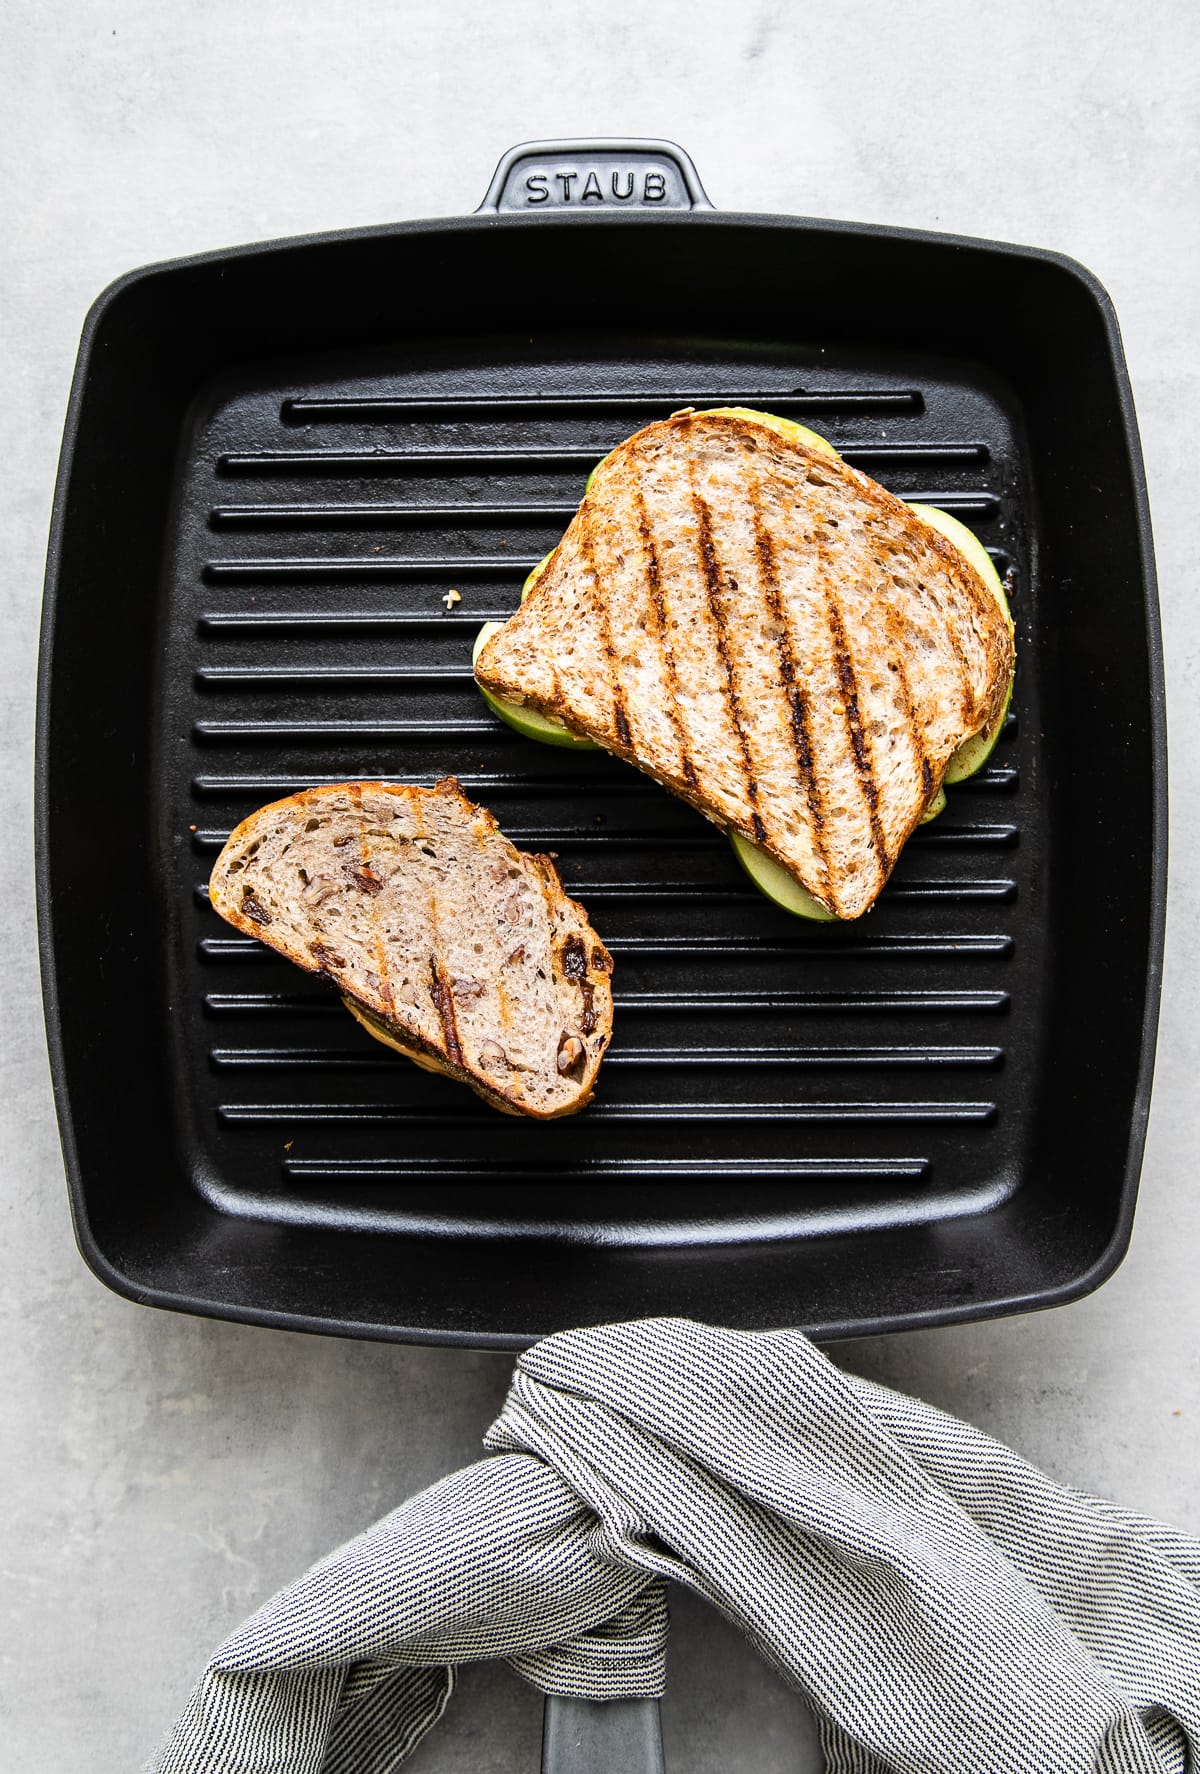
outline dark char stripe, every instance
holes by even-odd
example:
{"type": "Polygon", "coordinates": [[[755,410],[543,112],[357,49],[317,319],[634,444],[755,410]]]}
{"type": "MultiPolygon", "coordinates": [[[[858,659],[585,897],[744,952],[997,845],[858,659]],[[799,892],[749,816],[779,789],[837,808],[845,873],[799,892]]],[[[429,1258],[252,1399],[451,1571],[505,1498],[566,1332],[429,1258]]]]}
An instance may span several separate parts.
{"type": "Polygon", "coordinates": [[[819,859],[828,868],[828,856],[825,844],[825,815],[823,794],[814,770],[811,727],[807,702],[798,681],[797,664],[779,583],[777,559],[772,538],[763,515],[758,482],[751,482],[749,488],[760,580],[776,631],[780,677],[795,749],[798,777],[807,800],[813,844],[819,859]]]}
{"type": "Polygon", "coordinates": [[[878,814],[878,794],[863,726],[856,678],[839,603],[832,586],[826,577],[826,613],[833,647],[835,668],[843,699],[848,737],[862,793],[868,809],[872,842],[882,875],[886,876],[890,866],[890,857],[878,814]]]}
{"type": "Polygon", "coordinates": [[[697,777],[683,720],[675,658],[671,643],[658,554],[641,486],[635,486],[634,498],[649,592],[649,607],[655,636],[663,658],[665,676],[670,695],[669,712],[680,756],[682,776],[690,788],[696,785],[697,777]]]}
{"type": "MultiPolygon", "coordinates": [[[[974,718],[977,700],[970,666],[957,634],[954,622],[938,598],[932,597],[931,601],[939,619],[944,638],[954,654],[958,665],[961,685],[963,721],[968,727],[974,718]]],[[[923,601],[931,597],[924,582],[917,579],[917,592],[919,599],[923,601]]],[[[940,568],[944,569],[947,563],[943,558],[940,549],[933,546],[932,550],[940,568]]]]}
{"type": "MultiPolygon", "coordinates": [[[[913,699],[910,682],[904,662],[902,648],[898,645],[893,657],[889,662],[899,690],[915,754],[919,761],[924,804],[928,804],[934,792],[933,772],[925,744],[924,736],[913,699]]],[[[889,623],[889,638],[893,638],[892,631],[893,624],[889,623]]]]}
{"type": "Polygon", "coordinates": [[[361,788],[356,783],[350,786],[350,797],[358,815],[358,844],[359,866],[352,876],[360,890],[367,895],[372,947],[379,977],[379,995],[385,1013],[391,1014],[395,1007],[385,936],[379,925],[379,912],[375,902],[384,884],[371,866],[371,857],[366,834],[367,821],[363,805],[361,788]]]}
{"type": "Polygon", "coordinates": [[[768,833],[758,810],[758,788],[735,687],[723,603],[725,593],[724,576],[716,555],[710,511],[702,496],[694,490],[695,462],[689,459],[689,475],[693,484],[692,498],[698,525],[698,550],[714,625],[717,647],[725,674],[728,703],[741,755],[745,788],[752,807],[751,824],[754,837],[761,842],[768,833]]]}
{"type": "Polygon", "coordinates": [[[433,998],[442,1026],[447,1057],[453,1065],[462,1066],[463,1058],[456,1023],[453,995],[436,955],[430,957],[431,988],[433,998]]]}
{"type": "Polygon", "coordinates": [[[613,726],[619,744],[628,749],[632,749],[632,730],[626,705],[624,688],[621,684],[612,634],[607,598],[597,570],[592,523],[586,509],[580,514],[578,537],[580,548],[595,582],[592,593],[594,606],[598,613],[601,642],[608,661],[609,681],[611,693],[613,726]]]}

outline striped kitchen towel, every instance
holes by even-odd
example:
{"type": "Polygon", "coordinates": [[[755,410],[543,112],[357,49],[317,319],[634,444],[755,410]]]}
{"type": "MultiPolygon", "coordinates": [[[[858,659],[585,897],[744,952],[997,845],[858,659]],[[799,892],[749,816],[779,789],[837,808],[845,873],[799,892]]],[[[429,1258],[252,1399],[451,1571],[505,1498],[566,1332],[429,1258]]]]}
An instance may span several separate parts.
{"type": "Polygon", "coordinates": [[[741,1333],[662,1318],[564,1333],[545,1339],[519,1358],[506,1406],[485,1440],[491,1455],[410,1500],[271,1600],[214,1655],[178,1724],[147,1767],[162,1774],[390,1774],[444,1711],[458,1663],[502,1657],[543,1692],[599,1699],[662,1693],[667,1629],[665,1582],[687,1585],[733,1621],[818,1714],[828,1769],[839,1774],[1175,1774],[1200,1766],[1200,1541],[1051,1480],[981,1432],[922,1403],[841,1372],[800,1333],[741,1333]]]}

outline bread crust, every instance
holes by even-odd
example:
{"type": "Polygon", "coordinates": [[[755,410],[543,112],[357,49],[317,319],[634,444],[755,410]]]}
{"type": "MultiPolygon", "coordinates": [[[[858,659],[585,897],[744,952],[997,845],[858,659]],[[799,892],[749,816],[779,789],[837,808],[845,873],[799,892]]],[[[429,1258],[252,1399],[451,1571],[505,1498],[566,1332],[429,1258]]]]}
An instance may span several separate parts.
{"type": "Polygon", "coordinates": [[[492,694],[520,699],[645,771],[722,828],[740,832],[774,857],[824,906],[841,918],[858,917],[874,902],[906,840],[939,790],[950,757],[965,740],[990,726],[1002,707],[1013,666],[1012,632],[992,592],[952,543],[885,488],[840,460],[740,415],[683,413],[645,428],[609,453],[559,547],[524,604],[480,652],[475,676],[492,694]]]}
{"type": "Polygon", "coordinates": [[[566,894],[552,858],[520,852],[504,836],[491,812],[470,802],[452,776],[427,789],[376,782],[352,782],[309,789],[258,810],[235,829],[214,865],[208,889],[213,908],[232,926],[263,941],[305,971],[330,977],[354,1015],[370,1033],[411,1060],[461,1081],[499,1111],[547,1120],[575,1113],[589,1101],[612,1028],[611,958],[580,905],[566,894]]]}

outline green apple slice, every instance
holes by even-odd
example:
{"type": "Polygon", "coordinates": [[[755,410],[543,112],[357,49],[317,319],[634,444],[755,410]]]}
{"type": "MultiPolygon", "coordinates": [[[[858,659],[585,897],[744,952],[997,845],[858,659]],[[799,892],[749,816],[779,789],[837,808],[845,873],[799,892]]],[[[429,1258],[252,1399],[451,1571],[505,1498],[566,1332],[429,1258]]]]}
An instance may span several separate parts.
{"type": "Polygon", "coordinates": [[[812,895],[777,861],[758,845],[736,832],[730,832],[730,840],[734,855],[749,877],[763,894],[787,912],[816,921],[836,921],[836,915],[828,910],[812,895]]]}
{"type": "Polygon", "coordinates": [[[918,823],[923,825],[939,816],[945,809],[947,803],[944,788],[939,788],[938,792],[922,814],[918,823]]]}
{"type": "MultiPolygon", "coordinates": [[[[488,707],[504,722],[523,736],[546,744],[578,750],[597,749],[593,741],[571,732],[558,720],[530,707],[503,699],[477,683],[478,690],[488,707]]],[[[504,626],[499,622],[487,622],[480,630],[473,645],[472,660],[473,666],[487,641],[504,626]]]]}
{"type": "Polygon", "coordinates": [[[910,502],[911,508],[921,519],[946,537],[970,563],[995,597],[1011,628],[1012,624],[1009,602],[996,568],[987,550],[971,530],[952,514],[933,506],[910,502]]]}
{"type": "Polygon", "coordinates": [[[557,550],[553,549],[538,561],[527,576],[523,584],[520,595],[521,604],[526,600],[557,550]]]}
{"type": "MultiPolygon", "coordinates": [[[[936,507],[914,503],[911,507],[919,516],[946,537],[970,563],[995,597],[1004,614],[1012,634],[1013,626],[1009,603],[997,570],[988,552],[973,532],[952,515],[936,507]]],[[[1003,705],[991,727],[965,741],[953,755],[944,775],[944,782],[952,785],[964,781],[978,772],[990,757],[1002,732],[1011,702],[1014,681],[1010,678],[1003,705]]]]}
{"type": "Polygon", "coordinates": [[[977,773],[992,755],[1006,721],[1012,699],[1013,681],[1010,677],[1003,705],[995,721],[990,728],[965,741],[952,756],[944,776],[944,782],[953,785],[963,781],[977,773]]]}
{"type": "MultiPolygon", "coordinates": [[[[481,696],[496,715],[525,737],[547,744],[578,750],[597,749],[593,741],[569,731],[561,721],[529,707],[507,701],[477,684],[481,696]]],[[[533,568],[525,579],[521,592],[521,603],[527,599],[556,551],[551,549],[533,568]]],[[[502,627],[502,623],[488,622],[481,628],[473,646],[472,665],[476,662],[483,647],[489,638],[502,627]]]]}

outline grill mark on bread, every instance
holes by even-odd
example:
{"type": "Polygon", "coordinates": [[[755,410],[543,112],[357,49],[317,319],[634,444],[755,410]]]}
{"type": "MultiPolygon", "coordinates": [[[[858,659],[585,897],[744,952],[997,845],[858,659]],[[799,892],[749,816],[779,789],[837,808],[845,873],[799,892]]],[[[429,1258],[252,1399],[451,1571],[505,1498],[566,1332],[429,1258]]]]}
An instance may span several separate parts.
{"type": "Polygon", "coordinates": [[[744,784],[751,806],[751,826],[754,837],[761,842],[768,835],[758,807],[758,787],[748,741],[742,722],[738,696],[735,689],[728,634],[722,603],[724,592],[724,575],[716,554],[710,509],[702,496],[695,488],[695,460],[689,457],[688,464],[689,478],[692,484],[692,502],[698,525],[698,547],[702,573],[713,618],[715,639],[725,675],[729,711],[741,754],[744,784]]]}
{"type": "MultiPolygon", "coordinates": [[[[969,726],[974,719],[976,699],[971,668],[960,642],[955,626],[939,602],[935,601],[934,606],[939,619],[941,633],[955,656],[960,678],[962,715],[964,723],[969,726]]],[[[926,595],[926,586],[918,576],[915,581],[918,600],[923,601],[926,595]]],[[[952,556],[956,556],[958,551],[951,549],[952,556]]],[[[940,550],[934,552],[940,555],[940,550]]]]}
{"type": "MultiPolygon", "coordinates": [[[[560,923],[553,910],[550,896],[555,887],[561,888],[561,880],[554,860],[544,855],[537,855],[534,859],[538,864],[537,880],[540,889],[551,934],[548,958],[550,974],[556,972],[556,962],[561,960],[571,942],[576,943],[583,954],[582,940],[577,936],[571,939],[560,955],[554,945],[560,923]]],[[[564,961],[561,970],[563,979],[575,979],[571,966],[564,961]]],[[[546,988],[557,1003],[557,994],[554,979],[546,980],[546,988]]]]}
{"type": "Polygon", "coordinates": [[[511,920],[512,927],[506,931],[502,926],[511,923],[506,913],[519,892],[518,883],[509,871],[505,869],[503,877],[494,882],[508,895],[486,919],[487,937],[481,932],[481,940],[490,940],[494,948],[496,959],[494,990],[499,1024],[504,1040],[508,1040],[511,1023],[509,999],[504,982],[505,957],[507,952],[509,964],[521,945],[512,941],[517,919],[511,920]]]}
{"type": "Polygon", "coordinates": [[[431,986],[433,1001],[441,1023],[446,1054],[452,1065],[463,1066],[463,1055],[457,1029],[453,995],[436,953],[430,956],[431,986]]]}
{"type": "MultiPolygon", "coordinates": [[[[889,663],[895,676],[915,755],[919,762],[924,800],[927,805],[934,792],[933,771],[912,697],[911,686],[902,654],[898,652],[889,663]]],[[[890,639],[893,625],[890,620],[887,625],[890,639]]]]}
{"type": "Polygon", "coordinates": [[[429,965],[431,998],[442,1029],[442,1043],[448,1062],[461,1067],[464,1062],[458,1031],[452,990],[442,969],[439,952],[441,946],[435,883],[428,891],[428,921],[430,948],[429,965]]]}
{"type": "Polygon", "coordinates": [[[813,846],[824,875],[829,870],[825,838],[825,818],[824,797],[814,769],[811,722],[804,693],[797,681],[797,667],[790,629],[779,584],[777,559],[772,537],[763,514],[760,483],[752,477],[748,488],[760,581],[777,634],[776,646],[779,662],[781,686],[796,758],[798,777],[805,794],[809,814],[813,846]]]}
{"type": "Polygon", "coordinates": [[[358,870],[349,870],[351,878],[367,896],[367,906],[371,935],[371,947],[377,963],[380,997],[387,1013],[394,1011],[395,1005],[385,934],[380,926],[379,913],[375,902],[385,883],[377,876],[371,864],[371,858],[366,831],[367,824],[361,786],[354,784],[350,790],[350,799],[359,817],[357,833],[359,864],[358,870]]]}
{"type": "MultiPolygon", "coordinates": [[[[508,995],[504,987],[502,966],[497,975],[495,982],[495,989],[500,1027],[507,1038],[510,1027],[510,1016],[508,995]]],[[[511,954],[508,961],[512,961],[511,954]]]]}
{"type": "Polygon", "coordinates": [[[670,641],[665,600],[657,550],[642,489],[639,485],[634,487],[634,499],[649,591],[649,607],[656,639],[662,656],[665,678],[669,692],[667,710],[677,743],[683,780],[690,787],[696,787],[697,776],[684,723],[674,651],[670,641]]]}
{"type": "Polygon", "coordinates": [[[878,812],[878,793],[862,723],[857,682],[839,601],[831,583],[826,578],[825,591],[826,612],[833,647],[835,670],[841,691],[849,744],[860,786],[868,811],[872,843],[881,875],[885,877],[890,866],[890,859],[878,812]]]}
{"type": "Polygon", "coordinates": [[[625,701],[625,692],[620,680],[606,595],[600,583],[596,565],[594,532],[590,515],[585,508],[579,515],[580,527],[579,539],[581,551],[592,579],[592,600],[594,609],[598,610],[601,642],[607,661],[612,704],[613,726],[621,746],[631,750],[633,744],[632,733],[625,701]]]}

